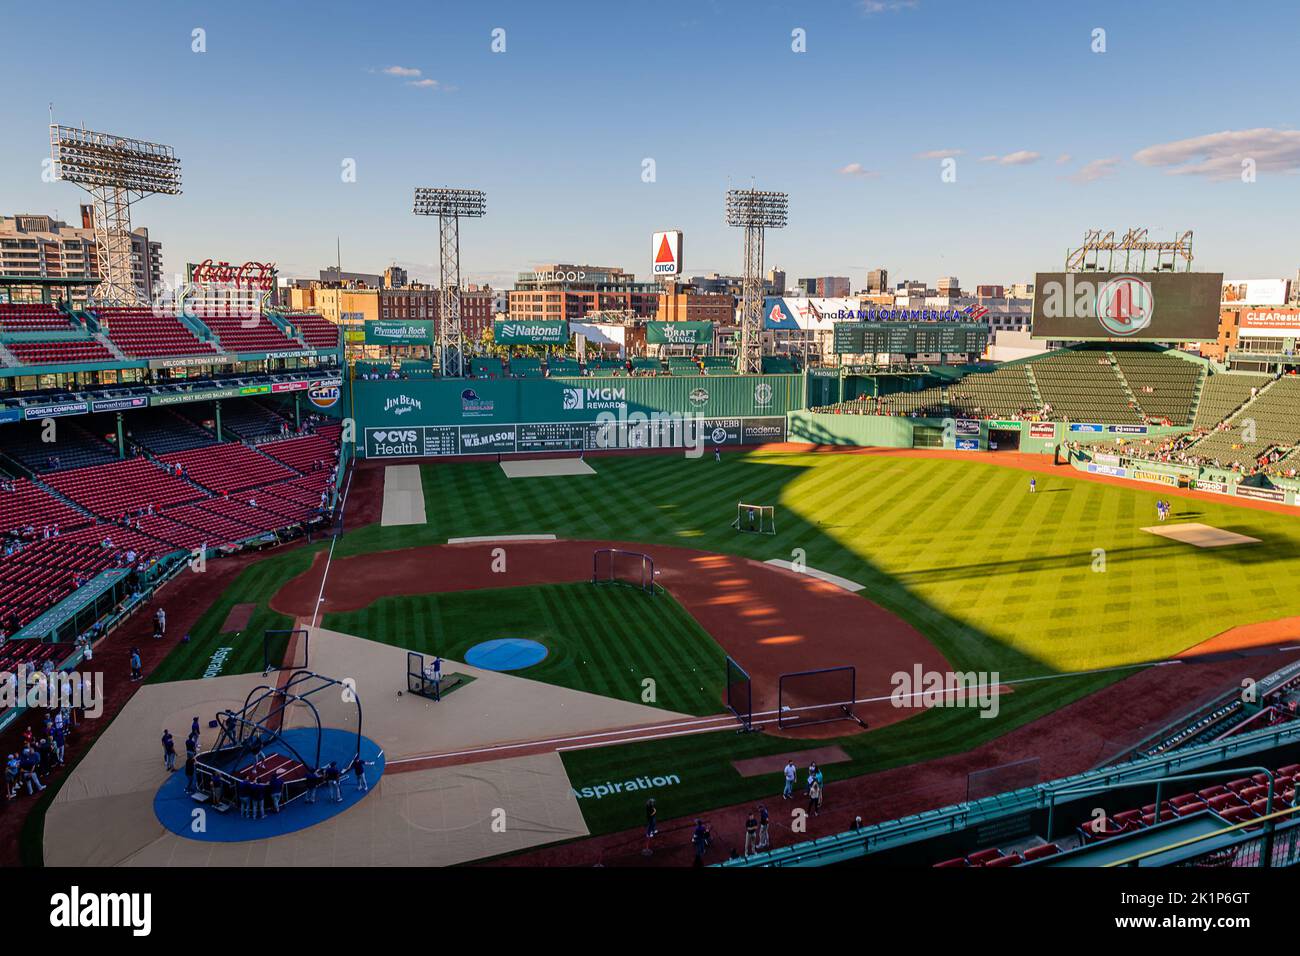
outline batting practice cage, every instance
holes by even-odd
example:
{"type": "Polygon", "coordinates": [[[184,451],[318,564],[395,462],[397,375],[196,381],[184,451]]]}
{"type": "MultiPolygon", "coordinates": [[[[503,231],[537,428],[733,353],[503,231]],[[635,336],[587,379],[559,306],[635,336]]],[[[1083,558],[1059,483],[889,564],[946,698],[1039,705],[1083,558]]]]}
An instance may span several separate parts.
{"type": "Polygon", "coordinates": [[[195,759],[195,782],[200,796],[220,811],[236,804],[239,783],[266,783],[278,776],[284,785],[281,807],[306,793],[306,772],[335,764],[342,773],[361,752],[362,708],[353,684],[301,669],[288,676],[279,686],[260,685],[251,691],[241,709],[223,711],[215,715],[220,732],[216,745],[195,759]]]}
{"type": "Polygon", "coordinates": [[[778,725],[781,729],[794,728],[840,720],[850,720],[864,727],[865,723],[853,713],[856,697],[856,671],[854,666],[843,666],[785,674],[779,678],[778,701],[778,725]]]}
{"type": "Polygon", "coordinates": [[[282,670],[292,671],[308,669],[309,665],[309,632],[305,629],[293,630],[268,630],[264,632],[264,674],[282,670]]]}
{"type": "Polygon", "coordinates": [[[737,505],[736,517],[731,526],[737,530],[745,533],[776,534],[774,518],[774,506],[751,504],[740,502],[737,505]]]}
{"type": "Polygon", "coordinates": [[[618,584],[635,587],[653,596],[656,592],[654,579],[655,575],[654,561],[648,554],[616,549],[600,549],[593,552],[592,584],[618,584]]]}
{"type": "Polygon", "coordinates": [[[726,702],[729,709],[741,722],[741,732],[752,731],[752,680],[746,671],[728,655],[725,659],[726,677],[726,702]]]}

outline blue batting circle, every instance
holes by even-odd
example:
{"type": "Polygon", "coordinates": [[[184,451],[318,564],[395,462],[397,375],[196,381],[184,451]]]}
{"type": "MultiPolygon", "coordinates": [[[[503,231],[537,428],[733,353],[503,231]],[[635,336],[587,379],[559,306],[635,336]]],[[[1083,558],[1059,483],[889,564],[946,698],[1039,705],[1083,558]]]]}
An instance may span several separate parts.
{"type": "MultiPolygon", "coordinates": [[[[209,842],[238,842],[281,836],[313,826],[350,809],[374,789],[385,769],[385,758],[377,744],[363,736],[359,753],[367,765],[364,772],[369,790],[359,790],[354,772],[346,771],[341,782],[342,802],[335,802],[325,785],[318,789],[316,803],[308,803],[301,796],[284,806],[279,814],[269,812],[261,820],[242,817],[237,806],[224,812],[215,811],[210,806],[196,802],[185,792],[184,754],[178,756],[176,771],[169,774],[154,798],[154,814],[165,829],[188,839],[209,842]],[[204,809],[200,825],[196,827],[196,809],[204,809]]],[[[337,760],[344,767],[356,742],[355,732],[324,727],[321,732],[321,763],[337,760]]],[[[295,728],[282,732],[281,737],[301,750],[314,747],[315,728],[295,728]]]]}
{"type": "Polygon", "coordinates": [[[503,638],[480,643],[470,648],[465,654],[465,663],[481,669],[495,671],[510,671],[522,669],[532,666],[544,660],[548,653],[546,646],[533,640],[518,638],[503,638]]]}

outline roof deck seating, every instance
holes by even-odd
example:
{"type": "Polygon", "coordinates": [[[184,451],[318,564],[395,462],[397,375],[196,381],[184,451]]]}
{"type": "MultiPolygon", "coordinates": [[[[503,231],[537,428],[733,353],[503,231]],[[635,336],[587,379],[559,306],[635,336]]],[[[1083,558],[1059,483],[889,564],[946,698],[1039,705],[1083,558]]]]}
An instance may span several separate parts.
{"type": "Polygon", "coordinates": [[[533,357],[514,357],[508,360],[509,374],[516,377],[537,378],[543,377],[542,367],[540,359],[533,357]]]}
{"type": "Polygon", "coordinates": [[[767,374],[794,373],[799,371],[798,363],[793,357],[786,355],[772,355],[762,357],[762,371],[767,374]]]}
{"type": "Polygon", "coordinates": [[[53,305],[40,303],[32,304],[2,303],[0,307],[0,332],[67,331],[75,327],[67,315],[53,305]]]}
{"type": "Polygon", "coordinates": [[[1107,353],[1101,350],[1058,351],[1029,361],[1042,401],[1052,407],[1051,419],[1067,419],[1077,422],[1099,422],[1125,424],[1142,424],[1142,416],[1129,399],[1107,353]]]}
{"type": "Polygon", "coordinates": [[[216,444],[215,436],[174,409],[164,408],[152,408],[129,415],[124,426],[127,441],[137,443],[156,455],[208,446],[216,444]]]}
{"type": "Polygon", "coordinates": [[[469,375],[474,378],[500,378],[504,373],[501,359],[493,357],[485,358],[480,358],[469,359],[469,375]]]}
{"type": "Polygon", "coordinates": [[[148,307],[98,308],[95,313],[113,344],[126,355],[139,358],[192,355],[214,352],[213,343],[201,341],[174,315],[156,314],[148,307]]]}
{"type": "Polygon", "coordinates": [[[38,422],[17,423],[4,426],[3,439],[0,449],[38,474],[111,462],[118,459],[117,449],[82,429],[76,421],[65,418],[57,422],[53,442],[43,442],[45,428],[38,422]]]}
{"type": "Polygon", "coordinates": [[[574,360],[566,357],[552,356],[547,359],[547,374],[551,376],[577,376],[581,374],[581,366],[574,360]]]}
{"type": "MultiPolygon", "coordinates": [[[[736,358],[720,355],[704,355],[703,360],[707,373],[712,375],[723,374],[734,374],[736,370],[736,358]]],[[[798,371],[797,362],[791,371],[798,371]]],[[[783,357],[775,356],[779,359],[783,357]]]]}
{"type": "Polygon", "coordinates": [[[1116,364],[1142,409],[1149,417],[1168,420],[1176,426],[1190,423],[1197,385],[1204,374],[1203,366],[1163,352],[1114,350],[1116,364]]]}
{"type": "Polygon", "coordinates": [[[1231,415],[1252,397],[1251,390],[1262,388],[1271,381],[1271,376],[1264,374],[1227,372],[1209,375],[1202,390],[1200,404],[1195,415],[1194,426],[1200,428],[1212,428],[1231,415]]]}
{"type": "Polygon", "coordinates": [[[281,329],[269,318],[261,313],[246,317],[199,312],[197,317],[215,333],[220,342],[222,349],[229,352],[248,353],[281,352],[301,349],[299,343],[287,337],[281,329]]]}
{"type": "Polygon", "coordinates": [[[309,348],[336,350],[339,344],[339,327],[317,313],[300,313],[284,317],[288,322],[297,328],[309,348]]]}
{"type": "Polygon", "coordinates": [[[658,359],[645,356],[634,356],[632,359],[632,367],[634,372],[640,372],[644,373],[651,372],[658,373],[664,371],[664,366],[658,359]]]}
{"type": "Polygon", "coordinates": [[[8,532],[20,527],[33,526],[39,534],[41,527],[58,525],[61,533],[88,523],[93,519],[25,478],[14,480],[14,491],[0,491],[0,532],[8,532]]]}
{"type": "Polygon", "coordinates": [[[99,341],[91,340],[55,341],[27,341],[6,343],[6,347],[21,363],[30,365],[82,364],[87,363],[112,362],[116,359],[99,341]]]}
{"type": "Polygon", "coordinates": [[[320,435],[308,435],[306,436],[262,443],[258,450],[299,471],[308,472],[331,466],[338,460],[338,450],[332,441],[320,435]]]}
{"type": "Polygon", "coordinates": [[[151,504],[156,511],[167,505],[201,498],[206,494],[191,483],[167,473],[154,462],[144,458],[135,458],[109,464],[60,472],[47,478],[48,484],[60,493],[98,515],[114,520],[129,512],[139,512],[151,504]]]}
{"type": "Polygon", "coordinates": [[[165,464],[181,466],[184,470],[184,477],[216,493],[237,491],[294,477],[294,473],[279,463],[238,442],[227,443],[164,455],[159,459],[165,464]]]}

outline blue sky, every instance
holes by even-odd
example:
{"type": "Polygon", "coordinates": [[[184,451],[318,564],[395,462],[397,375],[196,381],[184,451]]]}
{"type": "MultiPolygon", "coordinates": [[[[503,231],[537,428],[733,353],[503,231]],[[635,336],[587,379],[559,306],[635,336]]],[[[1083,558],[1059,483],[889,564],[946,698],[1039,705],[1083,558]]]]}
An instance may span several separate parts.
{"type": "Polygon", "coordinates": [[[71,184],[41,182],[50,100],[58,121],[173,144],[185,168],[184,196],[148,198],[134,216],[163,242],[168,270],[207,258],[274,260],[284,275],[304,275],[333,263],[340,235],[345,269],[376,272],[394,260],[429,278],[436,274],[436,224],[409,212],[415,185],[475,186],[488,192],[488,216],[462,225],[462,267],[468,279],[500,282],[540,262],[617,264],[648,278],[651,231],[683,228],[687,274],[739,271],[742,237],[722,223],[724,190],[751,184],[790,192],[790,226],[768,237],[767,260],[791,276],[848,274],[859,287],[868,268],[885,265],[894,279],[958,275],[964,282],[1028,280],[1034,271],[1057,269],[1087,227],[1147,226],[1157,236],[1194,228],[1198,268],[1245,277],[1292,276],[1300,265],[1300,139],[1294,50],[1300,7],[1275,3],[866,0],[495,3],[380,2],[62,3],[52,19],[49,5],[2,0],[0,31],[10,52],[0,165],[0,211],[75,214],[80,195],[71,184]],[[97,67],[93,50],[121,48],[122,71],[97,67]],[[956,158],[956,182],[942,182],[937,151],[956,158]],[[1256,158],[1257,181],[1241,182],[1240,158],[1256,158]],[[193,29],[206,30],[206,53],[191,51],[193,29]],[[1092,30],[1105,29],[1106,52],[1092,52],[1092,30]],[[794,29],[806,30],[806,52],[791,51],[794,29]],[[505,53],[491,51],[493,29],[505,30],[505,53]],[[356,162],[356,182],[341,181],[346,159],[356,162]],[[655,162],[655,182],[641,181],[645,158],[655,162]]]}

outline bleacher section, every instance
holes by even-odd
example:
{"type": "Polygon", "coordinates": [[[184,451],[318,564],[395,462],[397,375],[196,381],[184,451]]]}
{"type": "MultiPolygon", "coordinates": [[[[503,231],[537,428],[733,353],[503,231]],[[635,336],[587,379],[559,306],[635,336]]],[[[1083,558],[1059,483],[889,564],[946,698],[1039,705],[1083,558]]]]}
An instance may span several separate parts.
{"type": "Polygon", "coordinates": [[[474,378],[498,378],[503,376],[502,360],[494,357],[484,358],[479,357],[469,359],[469,377],[474,378]]]}
{"type": "Polygon", "coordinates": [[[128,442],[136,443],[155,455],[165,454],[214,444],[216,440],[212,434],[196,423],[183,417],[175,410],[159,408],[139,412],[130,417],[126,435],[128,442]]]}
{"type": "Polygon", "coordinates": [[[51,305],[43,304],[22,304],[2,303],[0,307],[0,332],[68,331],[74,329],[74,325],[66,314],[51,305]]]}
{"type": "Polygon", "coordinates": [[[10,341],[5,343],[7,348],[20,362],[30,365],[49,365],[111,362],[115,361],[115,356],[99,342],[92,339],[82,340],[35,341],[10,341]]]}
{"type": "Polygon", "coordinates": [[[1167,420],[1172,425],[1190,424],[1197,388],[1204,374],[1204,366],[1161,352],[1115,350],[1113,354],[1116,366],[1125,379],[1142,410],[1152,419],[1167,420]]]}
{"type": "Polygon", "coordinates": [[[531,378],[538,378],[543,377],[543,373],[540,359],[533,357],[514,357],[508,360],[509,373],[512,377],[531,378]]]}
{"type": "Polygon", "coordinates": [[[288,338],[276,324],[262,314],[246,317],[200,313],[198,319],[215,333],[220,342],[222,349],[229,352],[244,353],[280,352],[301,349],[299,343],[288,338]]]}
{"type": "Polygon", "coordinates": [[[279,463],[238,442],[229,442],[222,444],[164,455],[159,459],[167,465],[179,465],[183,470],[184,477],[216,493],[233,492],[293,478],[294,473],[279,463]]]}
{"type": "Polygon", "coordinates": [[[333,443],[328,439],[319,435],[307,436],[268,442],[259,445],[260,451],[304,473],[312,471],[337,457],[333,443]]]}
{"type": "Polygon", "coordinates": [[[283,418],[259,404],[251,402],[240,402],[223,404],[222,415],[222,429],[246,441],[254,441],[281,434],[287,423],[283,418]]]}
{"type": "Polygon", "coordinates": [[[1262,388],[1272,380],[1270,376],[1262,374],[1228,372],[1210,375],[1205,382],[1193,424],[1195,428],[1212,428],[1232,414],[1251,397],[1251,390],[1262,388]]]}
{"type": "Polygon", "coordinates": [[[999,368],[989,372],[977,372],[966,376],[948,388],[948,397],[954,413],[962,416],[1011,419],[1021,414],[1037,411],[1038,405],[1025,365],[1013,365],[999,368]]]}
{"type": "Polygon", "coordinates": [[[1066,351],[1049,354],[1032,362],[1032,373],[1042,400],[1051,410],[1051,419],[1066,419],[1077,422],[1101,422],[1121,424],[1142,424],[1142,416],[1133,406],[1106,352],[1098,350],[1066,351]]]}
{"type": "Polygon", "coordinates": [[[318,314],[312,313],[295,313],[284,318],[297,328],[309,348],[335,350],[339,344],[339,327],[318,314]]]}
{"type": "MultiPolygon", "coordinates": [[[[18,552],[0,558],[0,624],[16,623],[21,627],[75,591],[77,576],[87,578],[115,565],[112,555],[99,547],[61,539],[37,541],[26,545],[18,552]]],[[[6,643],[4,651],[9,652],[15,645],[6,643]]]]}
{"type": "Polygon", "coordinates": [[[547,359],[547,374],[551,376],[581,376],[581,368],[576,360],[558,356],[552,356],[547,359]]]}
{"type": "Polygon", "coordinates": [[[101,516],[115,521],[128,512],[137,512],[152,505],[156,511],[166,505],[193,500],[205,496],[205,492],[187,481],[166,473],[158,464],[145,458],[135,458],[109,464],[60,472],[47,477],[47,483],[60,494],[101,516]]]}
{"type": "Polygon", "coordinates": [[[1233,464],[1249,467],[1271,447],[1289,448],[1300,443],[1300,376],[1286,376],[1263,388],[1255,399],[1247,404],[1228,420],[1225,427],[1214,431],[1191,445],[1189,450],[1203,461],[1218,462],[1225,466],[1233,464]],[[1247,419],[1253,422],[1254,440],[1248,441],[1247,419]]]}
{"type": "Polygon", "coordinates": [[[200,341],[176,316],[156,314],[148,307],[97,308],[94,313],[114,345],[127,356],[141,358],[203,354],[214,352],[212,343],[200,341]]]}
{"type": "Polygon", "coordinates": [[[57,525],[61,532],[89,523],[92,518],[51,494],[28,479],[18,479],[13,482],[13,491],[0,490],[0,533],[9,533],[21,528],[32,527],[37,535],[43,527],[57,525]]]}

